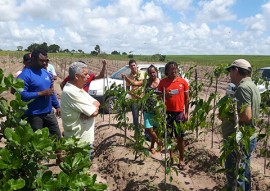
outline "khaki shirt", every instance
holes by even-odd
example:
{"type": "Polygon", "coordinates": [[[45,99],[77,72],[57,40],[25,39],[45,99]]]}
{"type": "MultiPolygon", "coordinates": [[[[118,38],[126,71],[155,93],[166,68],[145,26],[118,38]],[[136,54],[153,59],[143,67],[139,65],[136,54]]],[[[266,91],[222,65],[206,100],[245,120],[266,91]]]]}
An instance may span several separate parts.
{"type": "MultiPolygon", "coordinates": [[[[135,74],[130,73],[127,77],[132,80],[139,81],[141,81],[145,79],[146,73],[146,72],[138,70],[139,71],[135,74]]],[[[133,85],[128,82],[126,82],[126,86],[128,87],[129,86],[132,88],[128,90],[132,91],[131,92],[131,94],[134,93],[135,95],[137,91],[139,91],[141,86],[137,86],[133,85]]],[[[137,98],[135,96],[131,95],[131,96],[132,99],[137,98]]]]}

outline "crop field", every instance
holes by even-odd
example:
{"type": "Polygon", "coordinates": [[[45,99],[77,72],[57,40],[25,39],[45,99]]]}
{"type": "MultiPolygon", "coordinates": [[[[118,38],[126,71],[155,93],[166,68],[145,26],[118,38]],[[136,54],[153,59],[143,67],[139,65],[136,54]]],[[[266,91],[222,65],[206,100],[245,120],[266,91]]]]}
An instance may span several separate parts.
{"type": "MultiPolygon", "coordinates": [[[[170,190],[178,191],[183,190],[220,190],[224,187],[226,180],[224,173],[220,173],[223,166],[221,163],[223,143],[220,126],[221,122],[217,116],[219,111],[217,104],[220,99],[225,95],[225,91],[229,81],[228,75],[222,68],[229,64],[234,60],[238,58],[243,58],[249,60],[254,68],[270,66],[270,56],[224,55],[187,55],[183,56],[175,55],[167,55],[165,62],[172,60],[176,61],[190,77],[190,98],[193,103],[190,109],[189,123],[184,127],[187,131],[185,153],[184,159],[187,164],[187,168],[181,171],[176,168],[176,165],[167,166],[168,153],[164,152],[160,152],[153,154],[148,152],[149,143],[143,139],[143,133],[137,141],[133,135],[132,118],[131,112],[125,109],[129,104],[124,97],[118,96],[118,103],[122,110],[119,114],[102,114],[96,118],[95,139],[95,156],[89,169],[90,173],[97,174],[97,182],[108,185],[107,191],[122,190],[126,191],[149,190],[157,191],[170,190]]],[[[55,90],[60,102],[61,92],[59,85],[68,74],[68,65],[75,61],[82,60],[87,63],[91,72],[98,73],[101,68],[101,60],[105,58],[108,62],[106,74],[108,77],[114,72],[128,63],[129,57],[121,55],[100,55],[97,57],[86,54],[59,54],[49,54],[50,63],[54,65],[58,76],[55,86],[55,90]]],[[[252,171],[252,190],[270,190],[270,163],[269,122],[267,125],[267,120],[269,120],[269,107],[262,111],[261,117],[263,120],[258,130],[262,136],[258,143],[256,151],[253,153],[251,161],[252,171]]],[[[16,52],[0,51],[0,67],[6,75],[15,73],[22,68],[22,57],[25,52],[16,52]]],[[[149,55],[133,55],[133,58],[139,63],[160,63],[149,55]]],[[[164,120],[162,111],[156,119],[159,125],[160,131],[164,130],[162,123],[164,120]]],[[[10,101],[15,97],[8,92],[2,92],[0,96],[10,101]]],[[[60,167],[54,166],[49,168],[53,174],[57,174],[63,171],[60,167]]],[[[5,142],[2,138],[0,147],[4,148],[5,142]]],[[[110,90],[119,93],[125,93],[118,89],[110,90]]],[[[59,118],[58,121],[61,128],[62,122],[59,118]]],[[[140,123],[142,124],[142,116],[140,116],[140,123]]],[[[174,144],[169,145],[174,148],[174,144]]],[[[70,187],[65,190],[71,190],[70,187]]]]}

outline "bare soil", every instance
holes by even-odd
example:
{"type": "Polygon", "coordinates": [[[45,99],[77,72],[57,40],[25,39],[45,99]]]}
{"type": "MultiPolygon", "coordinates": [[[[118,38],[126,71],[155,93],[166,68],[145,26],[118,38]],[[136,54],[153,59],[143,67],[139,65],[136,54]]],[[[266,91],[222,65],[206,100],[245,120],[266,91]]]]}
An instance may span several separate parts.
{"type": "MultiPolygon", "coordinates": [[[[116,128],[117,121],[113,119],[114,115],[107,114],[96,117],[95,140],[95,154],[90,171],[98,175],[97,181],[108,184],[108,191],[114,191],[118,190],[129,191],[142,190],[146,191],[151,190],[155,191],[162,190],[198,190],[202,191],[213,190],[220,190],[224,187],[226,179],[224,175],[215,172],[222,167],[219,164],[220,149],[222,145],[222,139],[219,132],[218,123],[214,137],[214,145],[211,149],[211,131],[200,132],[199,139],[195,141],[195,134],[188,134],[186,138],[189,143],[185,149],[185,161],[187,165],[185,169],[181,171],[177,169],[176,165],[173,165],[174,169],[169,175],[165,176],[165,152],[159,152],[155,154],[151,154],[147,157],[142,156],[136,159],[133,151],[129,145],[133,140],[133,131],[127,131],[127,144],[124,144],[124,130],[116,128]]],[[[260,155],[259,149],[262,147],[259,143],[256,150],[253,154],[251,163],[252,171],[252,190],[270,190],[270,170],[266,169],[266,174],[263,174],[263,166],[264,160],[260,155]]],[[[55,58],[51,60],[56,69],[58,74],[58,78],[55,82],[55,90],[60,102],[61,90],[59,84],[67,73],[67,69],[65,69],[65,63],[69,63],[75,60],[66,60],[55,58]]],[[[108,71],[108,75],[115,71],[127,63],[124,62],[109,61],[108,71]]],[[[90,69],[95,73],[99,72],[101,67],[100,60],[85,60],[89,65],[90,69]]],[[[219,84],[218,90],[221,94],[225,94],[225,89],[229,78],[225,77],[219,84]]],[[[17,63],[14,67],[9,67],[5,68],[5,73],[16,73],[19,67],[17,63]]],[[[211,88],[205,90],[201,96],[205,96],[215,89],[211,88]]],[[[199,68],[201,73],[205,72],[206,70],[211,71],[211,67],[199,68]]],[[[59,168],[55,165],[52,169],[55,173],[59,172],[59,168]]],[[[6,92],[5,97],[12,100],[12,95],[6,92]]],[[[61,130],[62,128],[62,120],[58,119],[61,130]]],[[[132,121],[131,112],[127,117],[132,121]]],[[[201,80],[203,80],[203,75],[200,76],[201,80]]],[[[148,148],[147,143],[144,148],[148,148]]]]}

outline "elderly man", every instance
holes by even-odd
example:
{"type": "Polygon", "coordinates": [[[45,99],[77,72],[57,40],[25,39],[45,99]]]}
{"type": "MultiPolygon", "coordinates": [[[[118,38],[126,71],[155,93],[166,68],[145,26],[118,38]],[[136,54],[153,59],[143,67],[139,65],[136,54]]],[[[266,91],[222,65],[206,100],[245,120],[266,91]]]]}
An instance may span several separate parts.
{"type": "Polygon", "coordinates": [[[80,139],[81,142],[86,142],[92,145],[94,141],[94,132],[95,118],[98,114],[100,103],[89,95],[83,88],[85,83],[86,83],[89,76],[88,71],[87,65],[81,62],[75,62],[70,65],[69,70],[69,75],[70,81],[64,86],[63,91],[61,97],[61,115],[63,123],[64,133],[64,137],[71,137],[73,136],[80,139]]]}
{"type": "MultiPolygon", "coordinates": [[[[257,86],[254,83],[251,78],[252,68],[250,64],[247,60],[241,59],[236,59],[230,66],[226,68],[230,73],[231,83],[235,84],[236,88],[234,96],[236,98],[237,102],[239,121],[239,126],[245,126],[249,128],[255,128],[256,124],[256,121],[259,117],[259,111],[261,99],[257,86]]],[[[241,187],[242,190],[251,190],[250,164],[251,154],[255,149],[257,140],[256,134],[251,136],[250,141],[249,151],[244,154],[241,159],[240,164],[243,167],[244,171],[243,175],[246,179],[246,181],[241,179],[238,180],[238,187],[241,187]]],[[[236,178],[236,175],[230,169],[235,170],[237,162],[237,156],[236,152],[232,152],[227,158],[225,164],[227,170],[227,186],[230,191],[232,184],[236,178]]],[[[223,128],[223,136],[226,141],[230,135],[236,132],[235,125],[232,121],[231,124],[223,128]]]]}

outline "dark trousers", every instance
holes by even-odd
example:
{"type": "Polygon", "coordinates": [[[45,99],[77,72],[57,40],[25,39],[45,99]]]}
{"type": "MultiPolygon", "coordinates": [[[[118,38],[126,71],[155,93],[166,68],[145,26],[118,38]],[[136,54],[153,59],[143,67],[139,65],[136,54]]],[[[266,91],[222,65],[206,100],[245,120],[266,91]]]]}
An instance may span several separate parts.
{"type": "Polygon", "coordinates": [[[28,123],[30,124],[33,130],[34,131],[47,127],[49,130],[50,136],[56,135],[58,138],[59,140],[61,137],[61,135],[58,123],[55,115],[53,111],[51,113],[36,115],[30,115],[26,116],[27,118],[28,123]]]}

